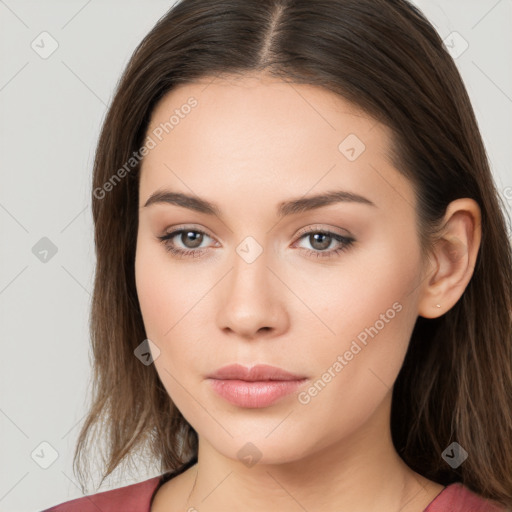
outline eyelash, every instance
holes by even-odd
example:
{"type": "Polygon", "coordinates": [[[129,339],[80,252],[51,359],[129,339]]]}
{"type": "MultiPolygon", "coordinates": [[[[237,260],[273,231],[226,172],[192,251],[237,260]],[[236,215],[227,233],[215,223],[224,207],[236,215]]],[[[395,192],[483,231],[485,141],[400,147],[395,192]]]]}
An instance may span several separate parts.
{"type": "MultiPolygon", "coordinates": [[[[339,248],[326,251],[313,250],[301,248],[304,252],[305,250],[308,255],[323,258],[332,258],[349,249],[356,240],[349,237],[345,237],[330,231],[319,229],[305,231],[300,234],[299,240],[311,234],[321,234],[330,236],[334,240],[342,244],[339,248]]],[[[172,238],[180,234],[190,232],[202,234],[210,237],[207,233],[198,229],[182,228],[156,238],[163,244],[166,251],[171,253],[175,256],[180,257],[200,257],[204,252],[206,248],[198,249],[187,249],[187,250],[176,248],[171,242],[172,238]]]]}

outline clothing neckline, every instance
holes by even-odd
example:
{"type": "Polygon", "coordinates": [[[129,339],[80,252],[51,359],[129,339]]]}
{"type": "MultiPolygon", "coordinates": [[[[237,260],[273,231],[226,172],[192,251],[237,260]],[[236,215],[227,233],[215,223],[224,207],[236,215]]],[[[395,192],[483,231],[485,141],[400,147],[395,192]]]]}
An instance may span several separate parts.
{"type": "MultiPolygon", "coordinates": [[[[151,496],[150,503],[150,510],[157,492],[162,486],[162,485],[185,471],[198,462],[197,455],[192,458],[192,459],[185,463],[177,469],[173,471],[169,471],[162,474],[159,478],[157,485],[154,490],[151,496]]],[[[448,485],[443,487],[443,488],[426,507],[422,512],[429,512],[430,507],[436,504],[436,502],[440,497],[448,488],[457,484],[457,482],[448,485]]]]}
{"type": "Polygon", "coordinates": [[[150,510],[157,492],[162,486],[162,485],[185,471],[197,463],[197,455],[192,458],[192,459],[185,463],[174,471],[169,471],[164,473],[158,478],[158,482],[151,496],[150,501],[150,505],[149,510],[150,510]]]}
{"type": "Polygon", "coordinates": [[[426,507],[423,511],[424,512],[429,512],[429,510],[431,506],[437,504],[434,502],[438,501],[443,493],[451,486],[456,484],[457,483],[453,483],[448,485],[443,487],[443,488],[433,499],[426,507]]]}

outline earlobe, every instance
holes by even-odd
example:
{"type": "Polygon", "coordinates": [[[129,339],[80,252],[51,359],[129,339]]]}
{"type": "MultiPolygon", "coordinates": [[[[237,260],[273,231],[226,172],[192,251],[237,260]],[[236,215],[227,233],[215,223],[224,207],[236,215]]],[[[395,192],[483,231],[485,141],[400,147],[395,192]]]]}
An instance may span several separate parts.
{"type": "Polygon", "coordinates": [[[481,240],[481,213],[479,205],[474,200],[467,198],[454,200],[447,208],[441,234],[434,244],[431,251],[432,257],[435,263],[423,283],[418,308],[418,315],[427,318],[436,318],[444,314],[456,304],[464,292],[473,274],[481,240]]]}

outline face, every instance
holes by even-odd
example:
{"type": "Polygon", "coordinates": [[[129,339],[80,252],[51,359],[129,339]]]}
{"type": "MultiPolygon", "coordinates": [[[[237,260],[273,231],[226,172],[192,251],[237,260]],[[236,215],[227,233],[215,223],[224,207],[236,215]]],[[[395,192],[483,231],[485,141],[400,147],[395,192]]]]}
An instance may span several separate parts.
{"type": "Polygon", "coordinates": [[[147,336],[151,340],[156,369],[169,395],[203,441],[228,458],[241,457],[239,450],[256,450],[263,463],[293,461],[333,445],[347,443],[376,423],[377,413],[388,404],[392,387],[403,361],[418,313],[419,291],[423,270],[416,223],[416,201],[411,184],[393,167],[389,156],[390,134],[386,128],[337,95],[317,86],[290,84],[261,75],[251,77],[209,80],[180,86],[166,95],[154,109],[147,133],[149,149],[142,164],[139,195],[139,222],[135,266],[137,290],[147,336]],[[261,382],[246,383],[243,379],[210,378],[218,369],[234,363],[250,368],[262,364],[281,368],[295,377],[270,384],[268,374],[252,376],[261,382]]]}

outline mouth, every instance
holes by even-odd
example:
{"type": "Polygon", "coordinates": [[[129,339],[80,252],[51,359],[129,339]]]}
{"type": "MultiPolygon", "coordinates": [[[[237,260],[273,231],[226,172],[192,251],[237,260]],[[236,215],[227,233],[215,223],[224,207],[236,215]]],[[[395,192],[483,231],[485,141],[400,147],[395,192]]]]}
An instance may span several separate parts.
{"type": "Polygon", "coordinates": [[[307,377],[290,373],[281,368],[267,365],[258,365],[248,368],[237,364],[223,367],[207,377],[214,391],[223,398],[229,402],[240,407],[249,408],[258,408],[267,407],[295,391],[307,381],[307,377]]]}

